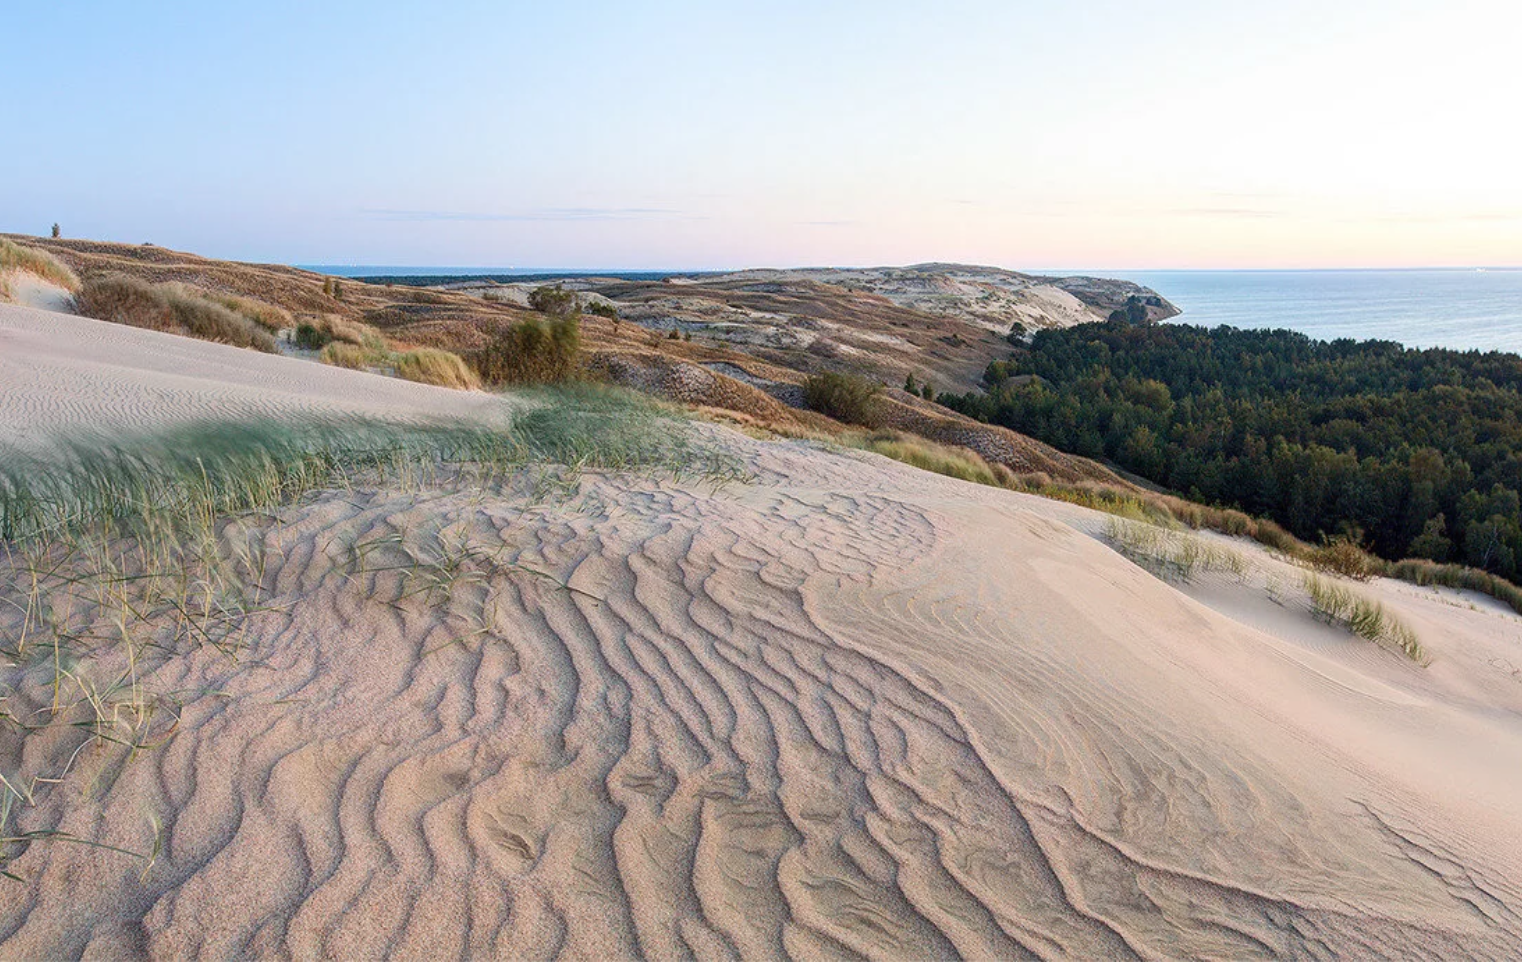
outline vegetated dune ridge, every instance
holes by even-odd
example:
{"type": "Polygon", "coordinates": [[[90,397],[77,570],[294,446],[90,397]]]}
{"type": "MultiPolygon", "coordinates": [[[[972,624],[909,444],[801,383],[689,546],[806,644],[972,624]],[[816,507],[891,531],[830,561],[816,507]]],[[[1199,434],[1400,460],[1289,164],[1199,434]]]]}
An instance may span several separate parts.
{"type": "MultiPolygon", "coordinates": [[[[17,831],[52,831],[148,855],[151,862],[80,844],[34,842],[5,867],[24,881],[0,880],[0,955],[41,956],[403,955],[801,957],[1515,957],[1522,952],[1522,682],[1522,620],[1468,596],[1383,583],[1365,586],[1424,633],[1429,669],[1317,625],[1291,604],[1259,606],[1254,582],[1201,581],[1191,598],[1126,561],[1099,540],[1103,518],[1075,507],[929,475],[870,455],[692,428],[748,465],[753,480],[721,488],[650,477],[585,473],[559,499],[531,498],[525,484],[496,494],[359,490],[321,496],[290,510],[268,537],[267,610],[249,620],[249,644],[236,661],[209,647],[166,654],[148,682],[178,698],[177,721],[134,758],[64,727],[22,739],[13,726],[0,731],[0,772],[30,774],[72,768],[15,817],[17,831]],[[435,556],[468,549],[476,574],[442,597],[412,593],[398,562],[435,556]],[[360,544],[377,545],[373,564],[355,564],[360,544]]],[[[139,426],[191,406],[237,410],[248,387],[231,371],[246,360],[296,372],[302,362],[194,342],[182,348],[206,378],[162,393],[151,359],[99,341],[48,355],[58,399],[38,412],[82,406],[139,426]]],[[[307,365],[313,395],[339,399],[370,377],[395,405],[434,403],[428,388],[307,365]]],[[[0,356],[22,367],[45,344],[11,337],[0,356]]],[[[1245,544],[1257,577],[1291,570],[1245,544]]],[[[165,346],[169,336],[130,330],[126,339],[165,346]]],[[[42,705],[11,702],[14,717],[35,718],[42,705]]],[[[2,378],[0,410],[10,411],[14,379],[2,378]]],[[[0,637],[11,637],[17,613],[3,611],[0,637]]]]}
{"type": "MultiPolygon", "coordinates": [[[[1006,355],[1010,345],[983,320],[974,323],[956,312],[964,301],[982,305],[974,278],[993,278],[995,290],[1020,296],[1040,278],[987,268],[928,265],[916,268],[846,271],[752,272],[703,284],[658,283],[635,299],[616,302],[629,319],[622,322],[588,313],[580,324],[587,365],[602,377],[674,402],[723,408],[766,423],[838,431],[837,424],[804,409],[802,383],[808,373],[834,369],[865,371],[888,381],[881,405],[886,426],[974,449],[984,458],[1021,473],[1039,472],[1065,482],[1092,481],[1126,487],[1111,470],[998,426],[985,425],[897,389],[910,372],[944,390],[974,387],[990,359],[1006,355]],[[939,313],[896,306],[886,295],[833,283],[839,276],[888,290],[929,288],[939,313]],[[697,338],[689,341],[666,336],[677,322],[639,299],[668,295],[696,305],[697,314],[681,314],[680,325],[697,338]],[[736,310],[751,320],[736,327],[709,324],[713,313],[736,310]]],[[[181,283],[210,292],[250,297],[287,310],[296,323],[336,319],[370,325],[398,343],[466,352],[482,347],[495,327],[539,316],[526,308],[534,285],[452,284],[445,289],[338,280],[291,267],[220,261],[156,246],[0,235],[57,257],[85,279],[120,273],[150,283],[181,283]]],[[[1126,282],[1087,278],[1061,279],[1097,306],[1122,303],[1131,293],[1154,294],[1126,282]]],[[[38,307],[62,307],[58,293],[17,285],[38,307]]],[[[603,283],[583,278],[571,283],[579,288],[603,283]]]]}

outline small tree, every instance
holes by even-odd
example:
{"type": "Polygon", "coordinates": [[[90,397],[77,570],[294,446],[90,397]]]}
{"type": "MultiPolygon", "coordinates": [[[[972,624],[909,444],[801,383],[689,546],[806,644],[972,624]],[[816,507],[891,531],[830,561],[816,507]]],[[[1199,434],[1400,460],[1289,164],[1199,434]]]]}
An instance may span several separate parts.
{"type": "Polygon", "coordinates": [[[919,386],[912,372],[907,375],[903,390],[907,393],[914,396],[919,396],[920,392],[919,386]]]}
{"type": "Polygon", "coordinates": [[[581,305],[579,296],[573,292],[565,291],[561,282],[551,286],[540,286],[529,293],[529,305],[534,310],[555,317],[564,317],[580,313],[581,305]]]}
{"type": "Polygon", "coordinates": [[[929,382],[925,382],[922,386],[922,398],[929,401],[935,401],[936,393],[933,387],[929,382]]]}
{"type": "Polygon", "coordinates": [[[880,421],[880,410],[877,396],[881,388],[879,383],[858,375],[825,372],[808,377],[804,385],[805,402],[809,408],[840,421],[875,428],[880,421]]]}
{"type": "Polygon", "coordinates": [[[51,231],[51,236],[53,239],[57,239],[61,238],[61,229],[59,224],[55,222],[52,226],[51,231]]]}
{"type": "Polygon", "coordinates": [[[325,277],[323,283],[323,294],[330,298],[334,296],[334,283],[332,277],[325,277]]]}

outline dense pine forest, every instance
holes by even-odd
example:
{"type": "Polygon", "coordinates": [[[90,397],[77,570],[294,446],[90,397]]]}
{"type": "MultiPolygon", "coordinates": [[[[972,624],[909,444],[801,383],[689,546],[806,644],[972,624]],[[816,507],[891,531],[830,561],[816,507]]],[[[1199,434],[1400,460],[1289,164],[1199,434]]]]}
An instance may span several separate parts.
{"type": "Polygon", "coordinates": [[[1306,540],[1348,535],[1386,558],[1420,557],[1471,565],[1516,581],[1522,578],[1522,527],[1519,523],[1519,494],[1522,490],[1522,358],[1511,354],[1408,349],[1391,342],[1317,341],[1290,331],[1140,324],[1117,318],[1105,323],[1039,332],[985,372],[986,392],[938,398],[963,413],[1032,435],[1067,451],[1103,459],[1194,499],[1270,517],[1306,540]]]}

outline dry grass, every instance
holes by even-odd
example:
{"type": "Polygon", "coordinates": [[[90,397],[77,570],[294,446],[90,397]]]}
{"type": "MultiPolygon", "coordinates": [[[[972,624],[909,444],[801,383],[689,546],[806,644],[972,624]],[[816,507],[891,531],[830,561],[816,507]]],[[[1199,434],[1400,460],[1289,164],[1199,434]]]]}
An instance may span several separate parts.
{"type": "Polygon", "coordinates": [[[1427,663],[1425,653],[1414,631],[1406,624],[1384,609],[1380,603],[1368,599],[1346,587],[1312,573],[1305,576],[1304,586],[1309,596],[1312,613],[1326,622],[1342,626],[1361,637],[1400,651],[1413,661],[1423,665],[1427,663]]]}
{"type": "Polygon", "coordinates": [[[1200,572],[1226,572],[1242,581],[1248,576],[1248,563],[1240,553],[1183,531],[1172,530],[1148,523],[1139,523],[1112,517],[1106,520],[1106,537],[1120,553],[1164,580],[1189,582],[1200,572]]]}
{"type": "Polygon", "coordinates": [[[320,355],[321,362],[333,366],[357,370],[367,370],[371,365],[373,352],[358,346],[334,341],[323,348],[320,355]]]}
{"type": "Polygon", "coordinates": [[[292,313],[281,307],[248,297],[222,292],[208,292],[205,297],[231,310],[248,318],[272,334],[292,327],[294,323],[292,313]]]}
{"type": "Polygon", "coordinates": [[[109,275],[84,281],[76,295],[76,307],[82,315],[109,322],[188,336],[199,339],[275,353],[277,349],[271,334],[249,318],[207,298],[188,286],[179,284],[154,285],[126,275],[109,275]]]}
{"type": "Polygon", "coordinates": [[[480,387],[480,381],[473,370],[457,355],[446,351],[434,349],[420,349],[397,354],[394,358],[396,376],[410,381],[463,390],[472,390],[480,387]]]}
{"type": "MultiPolygon", "coordinates": [[[[73,272],[49,253],[36,248],[20,245],[8,240],[0,240],[0,275],[13,270],[27,272],[72,292],[76,291],[81,284],[73,272]]],[[[9,295],[9,287],[4,278],[0,276],[0,292],[9,295]]]]}

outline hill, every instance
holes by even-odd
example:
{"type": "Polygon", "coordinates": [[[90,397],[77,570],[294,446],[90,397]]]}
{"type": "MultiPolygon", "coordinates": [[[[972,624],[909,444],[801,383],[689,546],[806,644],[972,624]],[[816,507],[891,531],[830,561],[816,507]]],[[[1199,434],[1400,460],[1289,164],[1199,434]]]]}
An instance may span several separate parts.
{"type": "MultiPolygon", "coordinates": [[[[1037,278],[997,270],[927,267],[878,271],[748,272],[745,276],[649,281],[570,279],[564,284],[617,309],[618,320],[587,313],[580,324],[589,368],[601,377],[677,402],[726,410],[765,425],[838,433],[840,426],[803,409],[802,381],[811,373],[829,370],[853,371],[886,381],[883,426],[966,448],[1017,473],[1126,486],[1111,470],[996,426],[989,426],[897,389],[909,374],[942,390],[973,384],[989,361],[1006,355],[1009,347],[993,318],[1002,310],[1056,324],[1092,314],[1143,290],[1127,283],[1065,278],[1089,300],[1068,296],[1078,314],[1039,313],[1037,306],[1061,292],[1037,278]],[[947,279],[946,305],[968,301],[978,284],[1007,291],[982,320],[893,303],[909,277],[947,279]],[[674,330],[693,335],[691,340],[669,337],[674,330]],[[849,287],[875,284],[887,293],[849,287]]],[[[121,274],[155,284],[184,284],[200,291],[255,299],[289,313],[289,324],[345,325],[380,336],[399,349],[432,348],[464,353],[481,348],[494,330],[538,315],[528,307],[533,284],[467,283],[420,288],[400,283],[367,283],[284,266],[221,261],[155,246],[4,235],[51,254],[84,279],[121,274]]]]}

